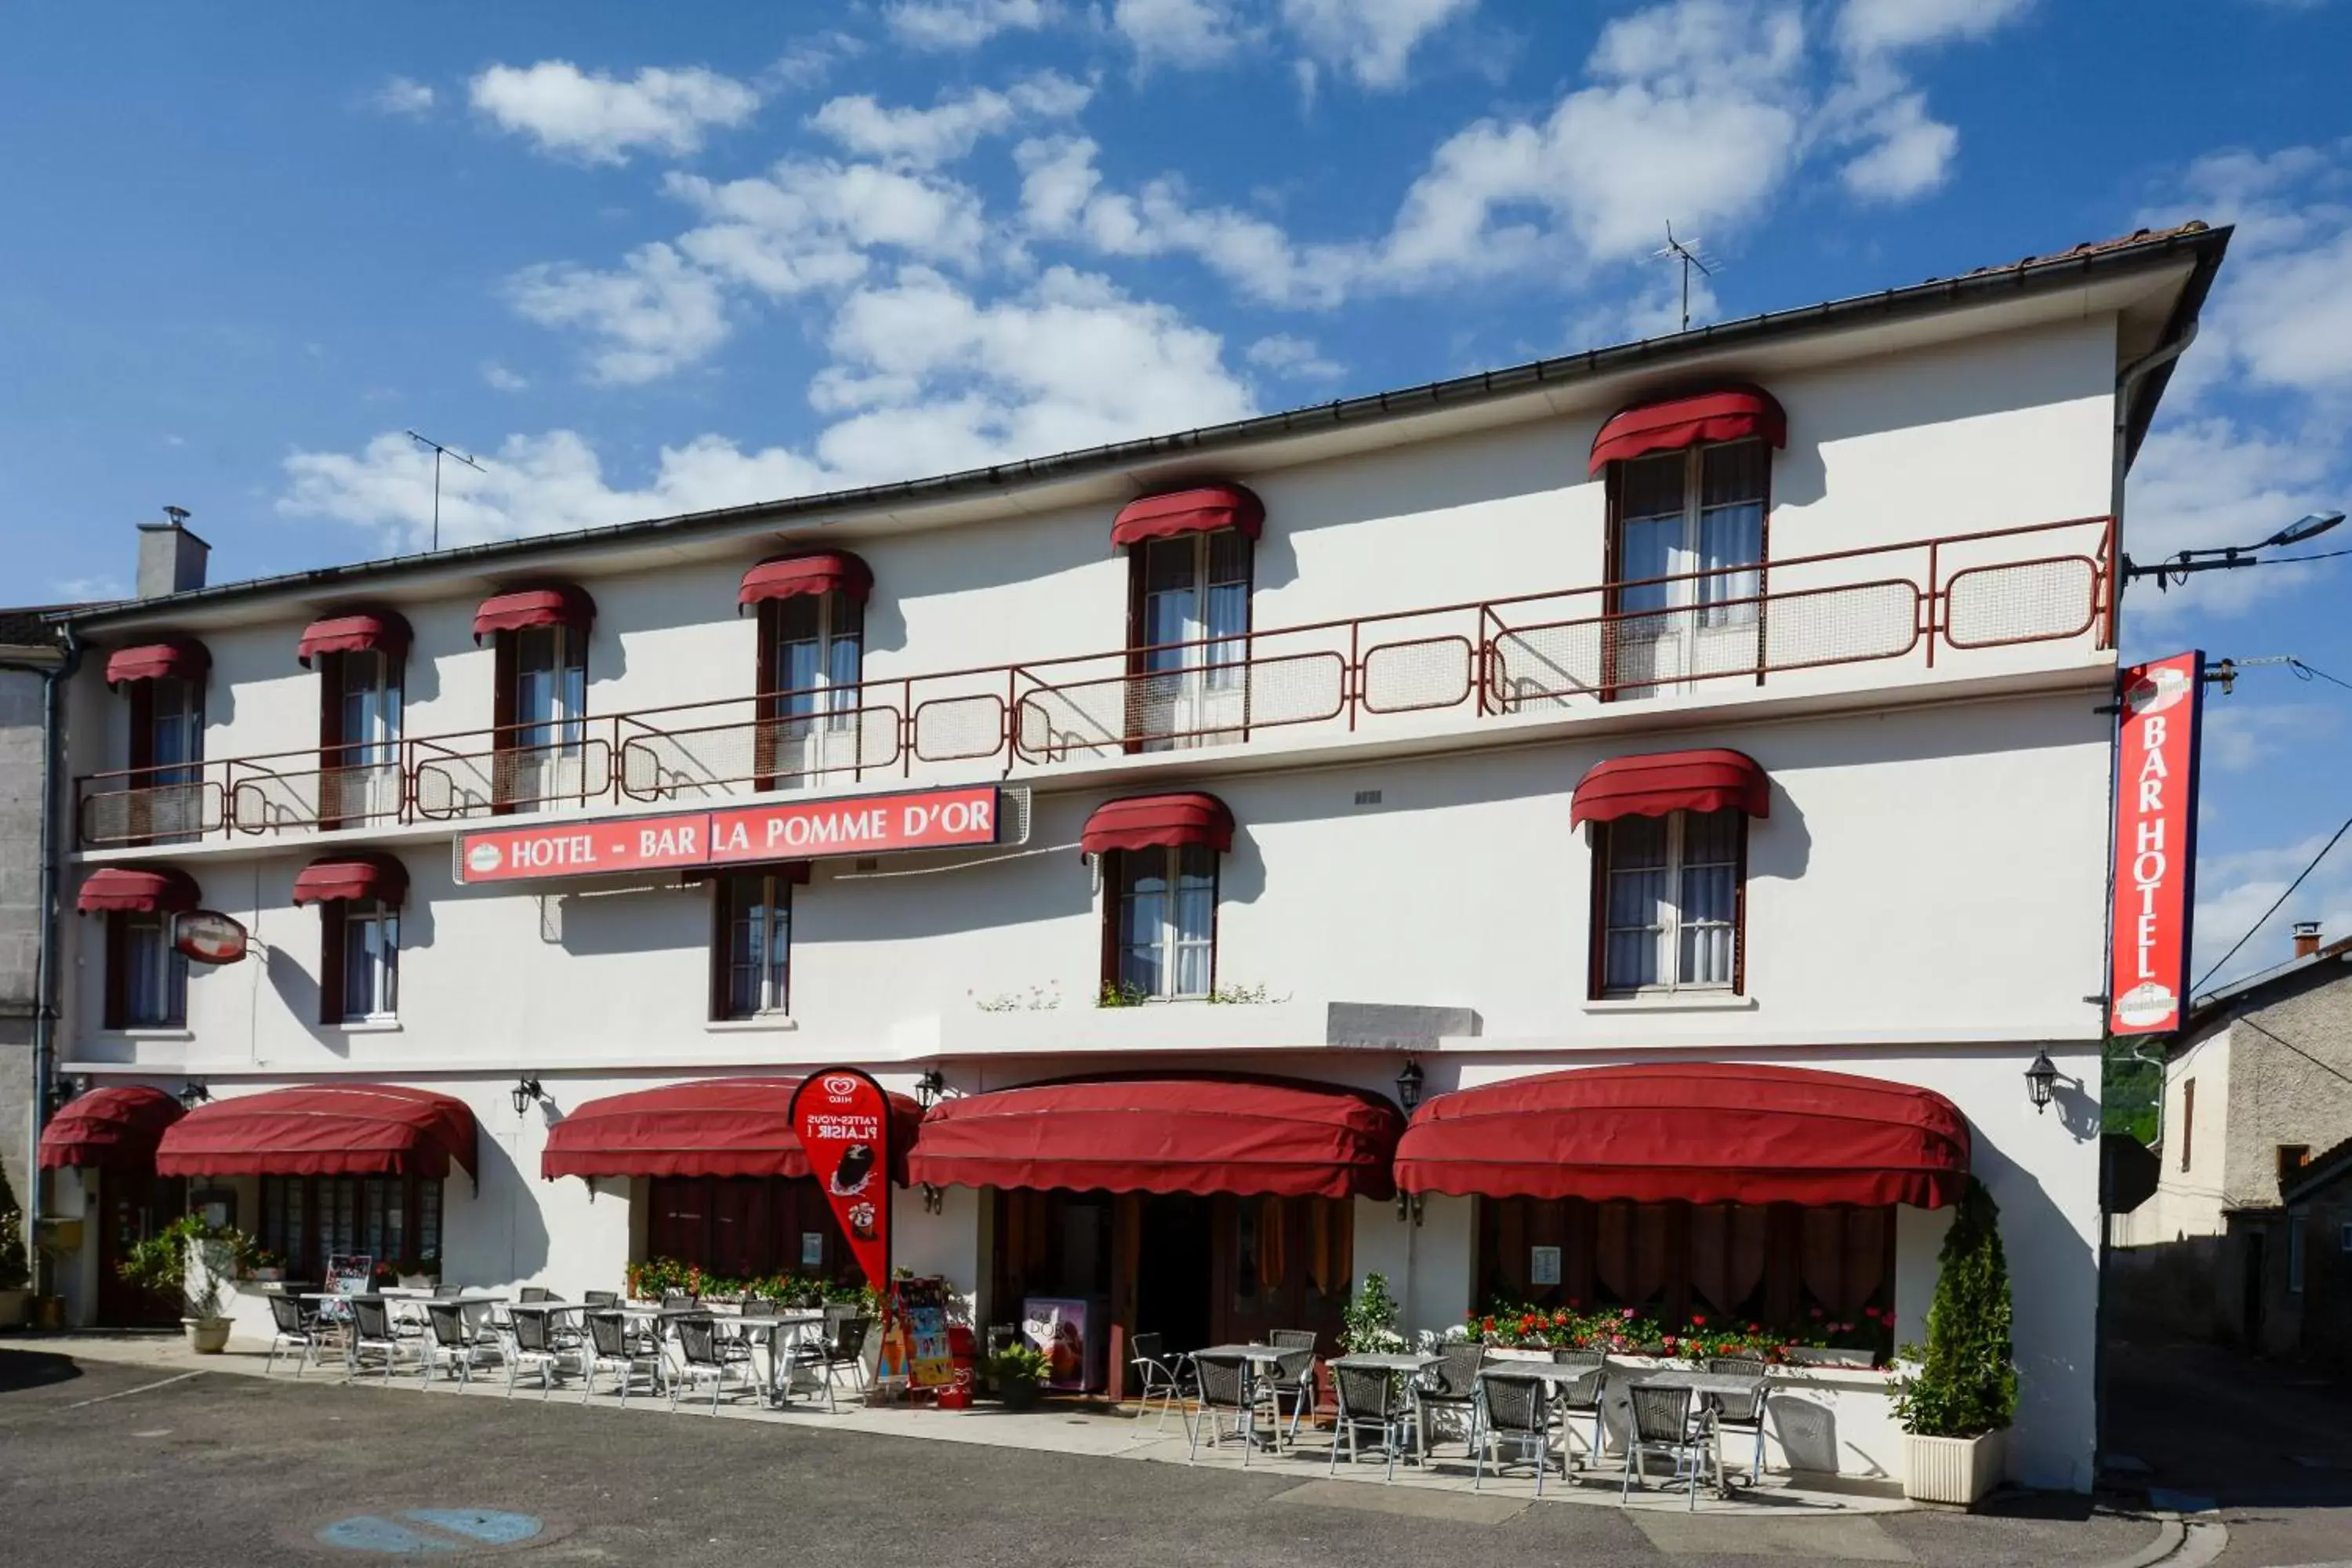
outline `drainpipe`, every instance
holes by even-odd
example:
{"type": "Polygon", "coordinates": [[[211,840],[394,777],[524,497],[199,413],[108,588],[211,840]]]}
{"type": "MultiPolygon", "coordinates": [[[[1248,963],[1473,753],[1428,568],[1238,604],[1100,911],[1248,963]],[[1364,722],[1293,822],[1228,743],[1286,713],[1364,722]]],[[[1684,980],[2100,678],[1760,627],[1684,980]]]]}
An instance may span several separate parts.
{"type": "Polygon", "coordinates": [[[38,1165],[38,1141],[49,1117],[55,1075],[58,981],[59,787],[63,775],[63,728],[61,714],[65,682],[77,669],[83,650],[71,626],[67,626],[62,658],[50,664],[15,663],[5,667],[44,675],[42,732],[43,766],[39,843],[37,979],[33,1042],[34,1113],[26,1162],[30,1189],[24,1215],[26,1247],[36,1294],[54,1295],[53,1265],[35,1244],[38,1216],[46,1211],[47,1173],[38,1165]]]}
{"type": "Polygon", "coordinates": [[[2110,566],[2119,569],[2115,590],[2118,604],[2123,584],[2120,575],[2121,530],[2128,464],[2127,434],[2133,392],[2147,375],[2175,361],[2189,348],[2199,336],[2200,321],[2192,319],[2176,334],[2145,356],[2123,367],[2116,380],[2112,448],[2111,515],[2117,519],[2116,562],[2110,566]]]}

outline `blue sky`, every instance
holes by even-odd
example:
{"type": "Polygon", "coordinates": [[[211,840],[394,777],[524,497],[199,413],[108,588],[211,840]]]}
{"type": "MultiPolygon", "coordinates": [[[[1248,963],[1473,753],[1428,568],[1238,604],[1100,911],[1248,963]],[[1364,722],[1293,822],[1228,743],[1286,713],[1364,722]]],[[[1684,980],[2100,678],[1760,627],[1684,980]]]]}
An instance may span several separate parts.
{"type": "MultiPolygon", "coordinates": [[[[1187,426],[1627,338],[1671,327],[1671,274],[1649,258],[1670,217],[1723,263],[1698,314],[1728,318],[1911,281],[2191,216],[2242,225],[2221,289],[2133,482],[2134,551],[2250,542],[2304,511],[2352,498],[2352,464],[2337,434],[2352,404],[2352,120],[2339,79],[2352,40],[2346,0],[1681,0],[1599,5],[1473,0],[877,0],[855,5],[502,4],[400,7],[115,5],[21,8],[1,52],[0,517],[9,602],[121,591],[135,521],[185,505],[226,578],[421,548],[431,504],[429,460],[399,434],[411,426],[484,458],[488,471],[446,475],[444,543],[728,504],[1187,426]]],[[[2217,708],[2209,736],[2200,947],[2217,958],[2351,809],[2352,691],[2266,670],[2217,708]]],[[[2343,572],[2327,563],[2235,573],[2131,605],[2135,650],[2294,655],[2352,680],[2343,572]]],[[[2329,861],[2240,961],[2275,960],[2292,917],[2352,934],[2352,848],[2329,861]]]]}

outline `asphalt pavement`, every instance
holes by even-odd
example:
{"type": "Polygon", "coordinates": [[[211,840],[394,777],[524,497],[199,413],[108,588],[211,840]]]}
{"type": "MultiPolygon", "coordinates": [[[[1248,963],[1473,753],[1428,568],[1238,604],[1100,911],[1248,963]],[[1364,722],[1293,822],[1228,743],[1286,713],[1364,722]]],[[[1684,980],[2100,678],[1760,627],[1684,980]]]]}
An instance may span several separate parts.
{"type": "Polygon", "coordinates": [[[1480,1568],[1863,1561],[2061,1568],[2126,1561],[2156,1536],[2147,1521],[2094,1513],[2074,1499],[2028,1500],[2007,1517],[1927,1513],[1780,1520],[1623,1514],[1604,1506],[1418,1494],[1370,1485],[1319,1482],[1311,1465],[1248,1473],[723,1420],[704,1415],[439,1394],[100,1363],[20,1348],[0,1352],[0,1560],[62,1568],[201,1568],[361,1561],[390,1552],[441,1558],[507,1554],[532,1563],[804,1564],[976,1568],[1076,1564],[1383,1568],[1476,1562],[1480,1568]]]}

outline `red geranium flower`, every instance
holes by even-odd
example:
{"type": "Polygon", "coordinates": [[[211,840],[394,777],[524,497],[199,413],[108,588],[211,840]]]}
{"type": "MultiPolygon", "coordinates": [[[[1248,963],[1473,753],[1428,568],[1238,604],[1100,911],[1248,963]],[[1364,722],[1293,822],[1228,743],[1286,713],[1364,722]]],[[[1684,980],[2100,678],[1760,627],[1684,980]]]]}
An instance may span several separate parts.
{"type": "Polygon", "coordinates": [[[1825,1317],[1822,1309],[1816,1308],[1811,1310],[1810,1316],[1813,1321],[1821,1321],[1825,1317]]]}
{"type": "Polygon", "coordinates": [[[1692,1323],[1696,1326],[1704,1328],[1708,1321],[1704,1314],[1694,1313],[1691,1317],[1692,1323]]]}

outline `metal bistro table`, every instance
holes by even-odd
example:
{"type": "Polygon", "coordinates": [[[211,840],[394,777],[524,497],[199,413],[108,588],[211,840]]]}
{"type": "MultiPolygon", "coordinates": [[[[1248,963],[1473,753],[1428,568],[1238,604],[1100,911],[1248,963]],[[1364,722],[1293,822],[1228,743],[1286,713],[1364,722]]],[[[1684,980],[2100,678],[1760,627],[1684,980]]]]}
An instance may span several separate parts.
{"type": "MultiPolygon", "coordinates": [[[[1546,1383],[1555,1394],[1560,1388],[1601,1378],[1605,1390],[1611,1368],[1607,1365],[1576,1365],[1544,1360],[1510,1358],[1487,1361],[1479,1367],[1477,1375],[1482,1384],[1489,1376],[1500,1375],[1546,1383]]],[[[1563,1437],[1561,1451],[1564,1476],[1576,1462],[1572,1446],[1563,1437]]],[[[1480,1419],[1484,1421],[1484,1409],[1481,1405],[1480,1419]]]]}
{"type": "MultiPolygon", "coordinates": [[[[1670,1388],[1687,1388],[1693,1392],[1695,1412],[1701,1397],[1711,1394],[1743,1403],[1752,1403],[1765,1388],[1769,1379],[1756,1375],[1705,1372],[1694,1369],[1668,1369],[1644,1373],[1628,1372],[1627,1375],[1612,1380],[1611,1392],[1603,1396],[1622,1417],[1628,1435],[1632,1427],[1631,1399],[1625,1391],[1634,1384],[1670,1388]]],[[[1717,1494],[1728,1499],[1735,1493],[1717,1453],[1717,1494]]]]}
{"type": "MultiPolygon", "coordinates": [[[[1267,1344],[1252,1342],[1213,1345],[1191,1352],[1194,1358],[1240,1359],[1247,1363],[1254,1381],[1287,1354],[1296,1353],[1267,1344]]],[[[1272,1435],[1265,1446],[1273,1451],[1280,1451],[1280,1425],[1277,1404],[1277,1416],[1272,1435]]],[[[1202,1414],[1204,1420],[1208,1413],[1204,1410],[1202,1414]]]]}
{"type": "MultiPolygon", "coordinates": [[[[554,1321],[562,1314],[584,1312],[589,1309],[585,1302],[552,1301],[534,1301],[507,1303],[506,1310],[510,1319],[519,1315],[533,1315],[548,1320],[549,1336],[546,1342],[551,1354],[558,1351],[553,1337],[556,1327],[554,1321]]],[[[585,1337],[577,1342],[583,1359],[583,1372],[585,1375],[585,1337]]],[[[551,1360],[550,1370],[559,1381],[563,1374],[551,1360]]],[[[457,1299],[462,1306],[467,1299],[457,1299]]]]}
{"type": "Polygon", "coordinates": [[[768,1397],[772,1405],[780,1408],[789,1407],[791,1394],[791,1367],[793,1357],[810,1330],[822,1331],[827,1317],[822,1310],[802,1310],[785,1312],[744,1314],[716,1321],[735,1323],[745,1331],[758,1331],[766,1345],[770,1361],[768,1397]]]}
{"type": "Polygon", "coordinates": [[[1420,1397],[1422,1375],[1443,1362],[1440,1356],[1417,1352],[1365,1352],[1343,1354],[1326,1363],[1330,1368],[1381,1370],[1409,1378],[1408,1392],[1412,1399],[1412,1450],[1409,1460],[1420,1464],[1425,1458],[1424,1424],[1420,1397]]]}

